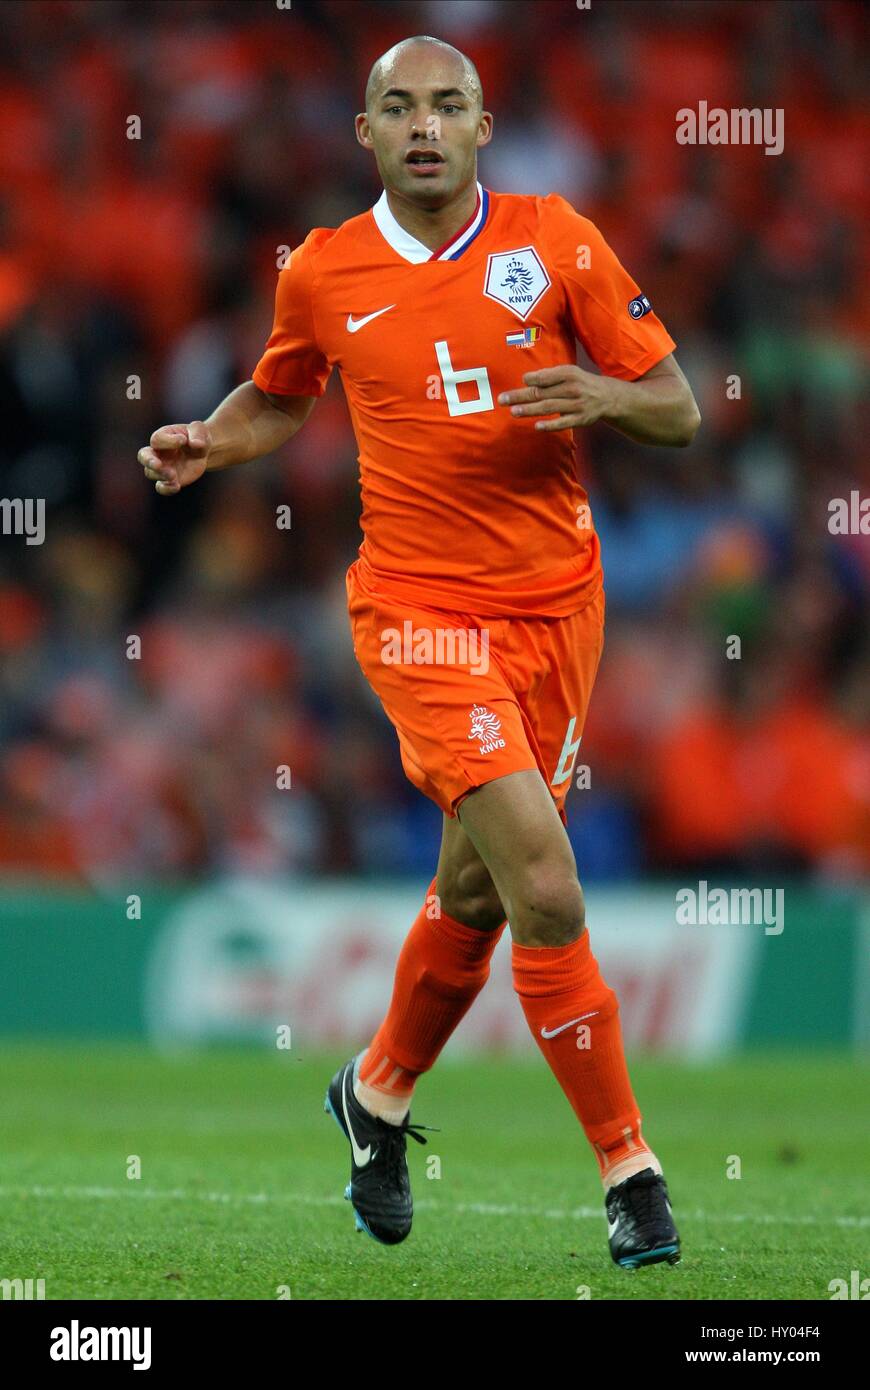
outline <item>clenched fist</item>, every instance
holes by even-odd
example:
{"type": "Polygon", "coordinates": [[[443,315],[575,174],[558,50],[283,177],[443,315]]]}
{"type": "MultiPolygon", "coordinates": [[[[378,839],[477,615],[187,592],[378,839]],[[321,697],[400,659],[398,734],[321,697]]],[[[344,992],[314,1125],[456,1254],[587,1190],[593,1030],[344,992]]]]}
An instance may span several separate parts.
{"type": "Polygon", "coordinates": [[[152,434],[149,445],[138,451],[137,458],[147,478],[155,482],[155,490],[162,495],[172,495],[199,479],[206,470],[212,442],[209,427],[201,421],[194,421],[186,425],[178,424],[161,427],[152,434]]]}

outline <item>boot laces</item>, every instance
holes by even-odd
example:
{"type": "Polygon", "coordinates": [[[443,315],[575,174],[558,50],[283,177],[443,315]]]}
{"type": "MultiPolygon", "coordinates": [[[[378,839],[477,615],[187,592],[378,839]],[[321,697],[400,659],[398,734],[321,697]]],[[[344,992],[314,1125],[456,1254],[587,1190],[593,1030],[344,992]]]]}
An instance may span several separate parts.
{"type": "Polygon", "coordinates": [[[660,1212],[660,1185],[654,1176],[631,1184],[621,1195],[622,1201],[628,1213],[641,1225],[645,1225],[658,1219],[660,1212]]]}
{"type": "Polygon", "coordinates": [[[438,1132],[434,1127],[411,1123],[407,1114],[400,1125],[390,1125],[384,1122],[383,1146],[385,1150],[385,1163],[388,1176],[390,1180],[398,1181],[405,1156],[407,1136],[424,1145],[426,1141],[423,1131],[438,1132]]]}

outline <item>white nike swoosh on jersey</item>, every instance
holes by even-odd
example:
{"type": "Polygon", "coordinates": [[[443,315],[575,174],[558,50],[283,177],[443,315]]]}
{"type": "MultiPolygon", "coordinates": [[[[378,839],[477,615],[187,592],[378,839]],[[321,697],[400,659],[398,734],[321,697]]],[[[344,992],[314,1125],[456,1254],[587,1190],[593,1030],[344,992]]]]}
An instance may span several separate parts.
{"type": "Polygon", "coordinates": [[[350,313],[347,318],[346,327],[349,333],[355,333],[368,323],[396,306],[394,304],[355,320],[350,313]]]}
{"type": "Polygon", "coordinates": [[[572,1026],[580,1022],[584,1019],[592,1017],[596,1015],[599,1011],[593,1011],[572,1020],[549,1032],[544,1026],[541,1030],[541,1036],[545,1039],[550,1039],[556,1036],[572,1026]]]}
{"type": "Polygon", "coordinates": [[[345,1087],[343,1083],[342,1090],[342,1104],[344,1116],[351,1144],[354,1161],[357,1167],[366,1166],[371,1159],[371,1144],[367,1145],[365,1149],[360,1149],[353,1131],[346,1103],[345,1087]]]}

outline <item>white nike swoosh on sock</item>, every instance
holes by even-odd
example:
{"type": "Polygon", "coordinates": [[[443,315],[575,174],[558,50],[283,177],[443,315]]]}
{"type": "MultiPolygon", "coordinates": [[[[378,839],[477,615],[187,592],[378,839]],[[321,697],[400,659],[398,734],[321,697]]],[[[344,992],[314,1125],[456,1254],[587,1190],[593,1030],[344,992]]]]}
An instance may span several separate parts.
{"type": "Polygon", "coordinates": [[[545,1026],[541,1028],[541,1037],[545,1039],[551,1039],[567,1029],[583,1020],[597,1015],[598,1011],[593,1011],[576,1018],[552,1030],[547,1030],[545,1026]]]}

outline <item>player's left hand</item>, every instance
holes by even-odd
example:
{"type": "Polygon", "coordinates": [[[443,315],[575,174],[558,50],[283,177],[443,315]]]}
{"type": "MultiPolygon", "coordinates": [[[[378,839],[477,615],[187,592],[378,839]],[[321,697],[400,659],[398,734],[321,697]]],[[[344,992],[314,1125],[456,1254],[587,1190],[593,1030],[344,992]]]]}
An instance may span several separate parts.
{"type": "Polygon", "coordinates": [[[527,385],[523,388],[502,393],[498,397],[498,404],[511,407],[511,413],[516,416],[555,416],[555,418],[537,421],[535,428],[539,430],[560,430],[590,425],[603,417],[611,402],[611,379],[593,374],[575,365],[568,364],[526,372],[522,378],[527,385]]]}

